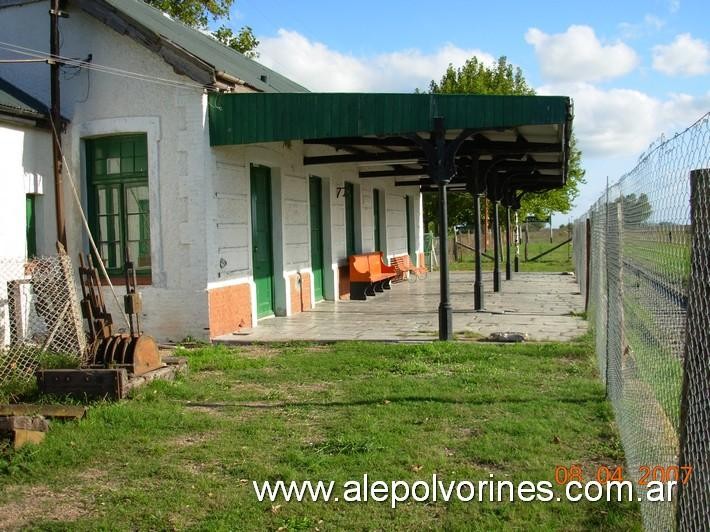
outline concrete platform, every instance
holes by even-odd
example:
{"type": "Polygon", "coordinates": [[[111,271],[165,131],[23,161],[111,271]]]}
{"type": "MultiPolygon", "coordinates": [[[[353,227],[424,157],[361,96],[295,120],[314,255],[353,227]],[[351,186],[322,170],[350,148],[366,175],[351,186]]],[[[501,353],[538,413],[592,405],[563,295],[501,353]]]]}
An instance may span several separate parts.
{"type": "MultiPolygon", "coordinates": [[[[214,340],[218,343],[241,343],[302,340],[319,341],[354,340],[383,341],[430,341],[438,338],[439,277],[435,271],[424,280],[394,284],[391,290],[364,301],[324,301],[317,304],[314,309],[289,317],[263,318],[254,329],[225,335],[214,340]]],[[[478,335],[487,336],[493,332],[525,332],[532,341],[568,341],[585,333],[587,329],[587,322],[573,315],[582,311],[585,303],[573,276],[554,273],[517,273],[511,281],[502,281],[502,293],[492,293],[492,273],[484,274],[486,311],[473,312],[473,272],[452,272],[450,276],[451,297],[453,308],[453,330],[457,338],[474,338],[478,335]]]]}

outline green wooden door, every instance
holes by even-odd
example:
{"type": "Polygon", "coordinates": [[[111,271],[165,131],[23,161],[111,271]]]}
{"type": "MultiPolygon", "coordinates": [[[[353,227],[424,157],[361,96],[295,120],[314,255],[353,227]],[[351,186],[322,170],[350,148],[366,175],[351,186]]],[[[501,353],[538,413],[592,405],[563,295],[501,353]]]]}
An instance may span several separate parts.
{"type": "Polygon", "coordinates": [[[354,199],[354,187],[352,183],[346,182],[345,185],[345,215],[346,245],[346,255],[349,256],[355,254],[355,219],[354,206],[355,208],[354,199]]]}
{"type": "Polygon", "coordinates": [[[411,205],[411,201],[409,196],[405,196],[406,225],[407,249],[412,263],[416,265],[416,259],[414,242],[412,222],[412,218],[410,210],[411,205]]]}
{"type": "Polygon", "coordinates": [[[27,254],[27,258],[35,257],[37,253],[36,234],[36,220],[35,195],[31,194],[26,194],[26,234],[27,254]]]}
{"type": "Polygon", "coordinates": [[[257,318],[259,318],[273,314],[273,269],[272,246],[271,183],[270,168],[262,166],[251,166],[251,205],[253,276],[256,287],[257,303],[257,318]]]}
{"type": "Polygon", "coordinates": [[[374,235],[375,251],[382,251],[381,242],[381,233],[380,212],[380,194],[378,189],[373,189],[373,203],[374,225],[374,235]]]}
{"type": "Polygon", "coordinates": [[[321,179],[311,175],[309,182],[311,238],[311,266],[313,274],[314,292],[315,300],[318,301],[323,299],[323,235],[322,210],[322,188],[321,179]]]}

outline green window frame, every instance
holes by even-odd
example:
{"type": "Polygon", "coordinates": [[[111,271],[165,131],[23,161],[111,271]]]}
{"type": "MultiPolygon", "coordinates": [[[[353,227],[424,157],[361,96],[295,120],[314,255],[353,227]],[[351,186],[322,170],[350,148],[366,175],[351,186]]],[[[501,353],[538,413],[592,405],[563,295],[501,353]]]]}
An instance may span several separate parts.
{"type": "Polygon", "coordinates": [[[137,274],[144,276],[151,274],[150,215],[148,177],[147,137],[144,133],[96,138],[86,140],[88,199],[90,226],[103,262],[110,276],[118,276],[124,273],[124,250],[127,246],[137,274]]]}
{"type": "Polygon", "coordinates": [[[36,229],[36,196],[33,194],[26,194],[26,236],[27,258],[34,258],[37,254],[36,229]]]}

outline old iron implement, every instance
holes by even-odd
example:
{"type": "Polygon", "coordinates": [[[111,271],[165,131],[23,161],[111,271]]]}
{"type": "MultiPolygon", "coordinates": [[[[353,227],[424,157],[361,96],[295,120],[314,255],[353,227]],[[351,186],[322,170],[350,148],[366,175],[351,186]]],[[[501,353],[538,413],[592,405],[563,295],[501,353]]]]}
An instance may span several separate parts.
{"type": "Polygon", "coordinates": [[[162,366],[157,344],[154,339],[140,332],[139,314],[142,307],[140,296],[136,289],[136,271],[126,248],[124,253],[125,261],[125,270],[126,294],[124,298],[124,309],[128,317],[130,331],[126,333],[113,333],[113,322],[111,314],[107,311],[103,298],[98,274],[91,256],[79,254],[82,297],[81,306],[83,317],[88,322],[89,334],[89,368],[123,368],[134,375],[138,376],[162,366]]]}

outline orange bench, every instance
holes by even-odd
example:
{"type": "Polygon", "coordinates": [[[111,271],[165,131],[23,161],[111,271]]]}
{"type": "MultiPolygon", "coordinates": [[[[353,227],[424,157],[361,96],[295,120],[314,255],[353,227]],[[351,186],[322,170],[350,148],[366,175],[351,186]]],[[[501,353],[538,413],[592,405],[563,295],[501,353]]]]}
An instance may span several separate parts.
{"type": "Polygon", "coordinates": [[[373,252],[356,255],[350,255],[349,260],[350,288],[350,300],[366,300],[368,295],[373,296],[378,292],[383,292],[383,290],[390,288],[390,282],[396,275],[395,267],[384,264],[382,257],[382,252],[373,252]]]}
{"type": "Polygon", "coordinates": [[[412,282],[418,279],[425,279],[428,271],[426,266],[414,266],[412,263],[409,255],[402,255],[400,256],[396,256],[392,258],[392,265],[396,271],[398,280],[404,280],[405,276],[412,282]]]}

